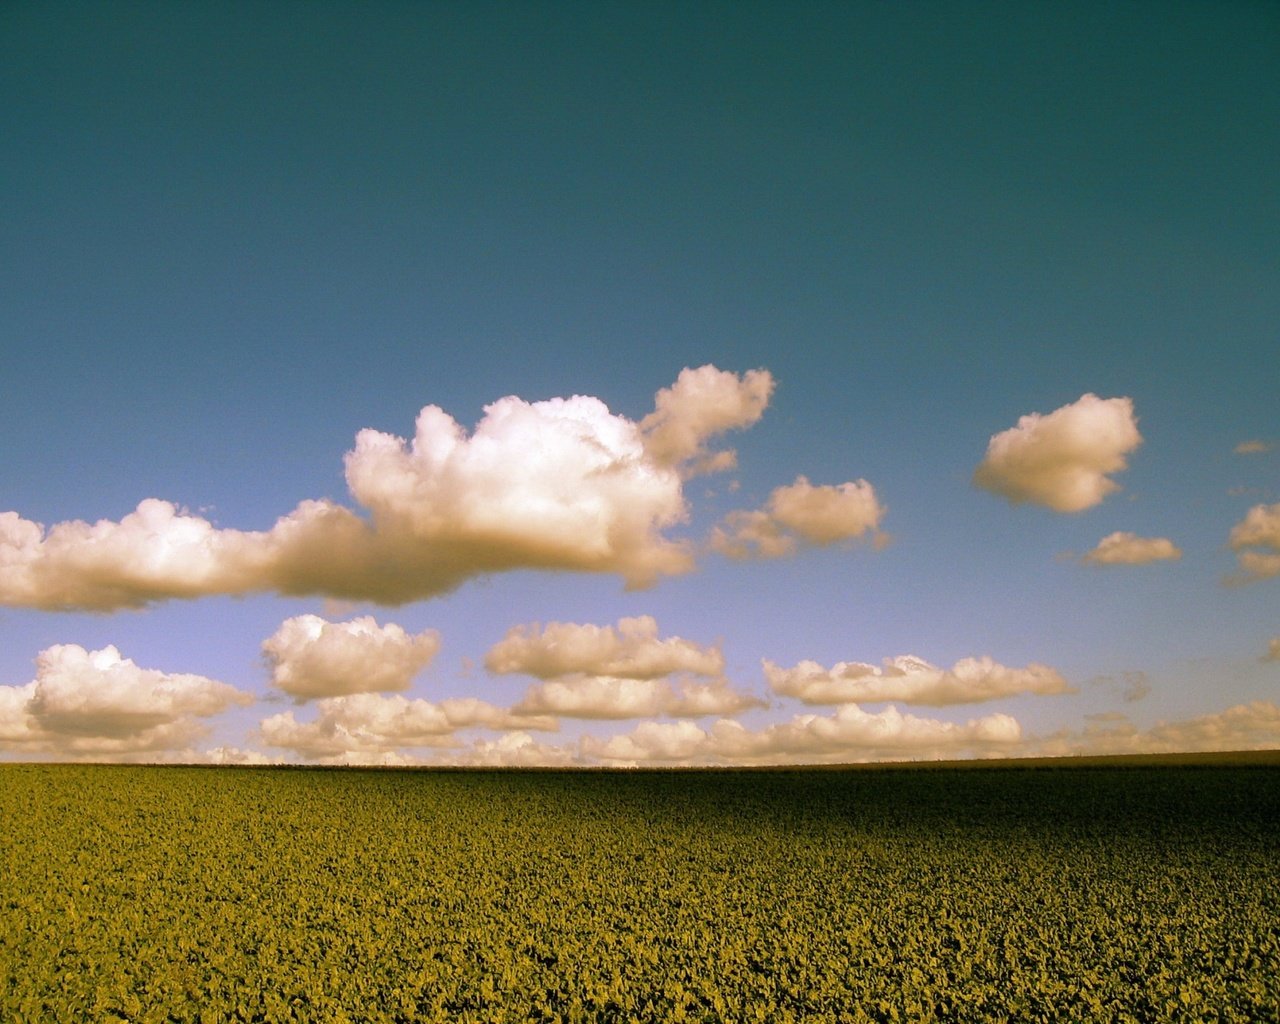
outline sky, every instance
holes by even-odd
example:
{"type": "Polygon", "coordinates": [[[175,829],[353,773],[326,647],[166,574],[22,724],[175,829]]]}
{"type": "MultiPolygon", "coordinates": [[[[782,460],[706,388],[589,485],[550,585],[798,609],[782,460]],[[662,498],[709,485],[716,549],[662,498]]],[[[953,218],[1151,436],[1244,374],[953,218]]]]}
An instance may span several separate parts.
{"type": "Polygon", "coordinates": [[[636,765],[817,763],[1280,747],[1280,10],[1270,3],[851,4],[84,4],[47,2],[0,5],[0,760],[636,765]]]}

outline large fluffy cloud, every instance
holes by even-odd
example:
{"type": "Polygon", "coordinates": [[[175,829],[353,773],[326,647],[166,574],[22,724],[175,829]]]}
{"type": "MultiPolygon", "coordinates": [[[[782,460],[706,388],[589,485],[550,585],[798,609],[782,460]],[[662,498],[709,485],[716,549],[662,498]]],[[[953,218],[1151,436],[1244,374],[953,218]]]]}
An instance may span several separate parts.
{"type": "Polygon", "coordinates": [[[226,530],[160,499],[148,499],[119,521],[63,522],[47,529],[12,512],[0,513],[0,604],[56,609],[113,610],[167,599],[269,591],[397,604],[442,594],[479,575],[520,568],[616,573],[634,588],[693,568],[692,548],[664,533],[688,517],[682,479],[732,460],[707,447],[713,436],[758,420],[772,393],[773,378],[762,369],[740,376],[708,366],[683,372],[673,386],[658,393],[655,411],[639,423],[612,413],[599,399],[581,396],[530,403],[513,396],[493,402],[471,434],[436,405],[421,410],[412,439],[363,429],[345,460],[347,486],[368,517],[329,501],[304,501],[267,531],[226,530]]]}
{"type": "Polygon", "coordinates": [[[1087,393],[1077,401],[1046,415],[1032,413],[1021,417],[1016,426],[991,437],[985,457],[974,473],[974,483],[1017,504],[1027,502],[1042,505],[1059,512],[1077,512],[1094,506],[1120,487],[1108,476],[1127,468],[1126,456],[1142,443],[1130,397],[1103,399],[1087,393]]]}
{"type": "Polygon", "coordinates": [[[961,659],[950,669],[942,669],[912,655],[886,659],[881,667],[855,662],[840,662],[828,669],[808,659],[787,670],[766,659],[762,665],[771,689],[779,695],[793,697],[807,704],[820,705],[893,701],[909,704],[939,706],[981,702],[1025,693],[1047,695],[1071,692],[1068,683],[1056,670],[1036,662],[1020,669],[1008,668],[987,657],[961,659]]]}
{"type": "Polygon", "coordinates": [[[488,652],[484,662],[490,671],[501,674],[521,674],[547,679],[580,674],[644,680],[680,673],[717,677],[724,671],[724,657],[718,647],[703,646],[678,637],[660,638],[656,621],[650,615],[620,619],[616,626],[552,622],[544,627],[536,624],[514,626],[488,652]]]}
{"type": "Polygon", "coordinates": [[[1182,551],[1168,538],[1142,538],[1131,532],[1116,531],[1103,538],[1094,549],[1086,553],[1080,560],[1085,564],[1099,566],[1126,565],[1139,565],[1162,560],[1176,560],[1181,558],[1182,551]]]}
{"type": "Polygon", "coordinates": [[[268,746],[290,750],[309,759],[344,758],[348,755],[376,755],[404,748],[457,746],[456,731],[472,728],[556,731],[560,724],[552,717],[535,714],[519,714],[475,698],[449,699],[436,703],[425,700],[365,693],[319,700],[315,719],[299,723],[291,710],[268,717],[258,726],[261,739],[268,746]]]}
{"type": "Polygon", "coordinates": [[[1243,520],[1232,529],[1229,539],[1230,546],[1235,551],[1245,579],[1262,579],[1280,575],[1280,502],[1269,505],[1260,504],[1251,508],[1243,520]]]}
{"type": "Polygon", "coordinates": [[[413,636],[393,622],[380,627],[371,616],[358,617],[347,622],[333,623],[311,614],[288,619],[261,646],[269,664],[273,684],[284,692],[301,699],[371,692],[402,691],[408,689],[414,676],[431,662],[440,648],[440,636],[432,629],[413,636]]]}
{"type": "Polygon", "coordinates": [[[202,721],[234,706],[252,703],[253,697],[222,682],[192,674],[173,674],[142,668],[110,646],[92,652],[73,644],[48,647],[36,657],[36,679],[22,687],[0,687],[0,745],[25,751],[87,757],[115,757],[183,749],[207,730],[202,721]]]}
{"type": "Polygon", "coordinates": [[[707,731],[690,722],[644,722],[628,733],[604,739],[583,737],[583,753],[604,761],[634,763],[657,762],[706,763],[790,763],[874,760],[883,757],[935,758],[973,753],[998,753],[1015,749],[1022,735],[1017,721],[1008,715],[996,714],[960,723],[917,717],[890,707],[874,714],[848,703],[828,716],[806,714],[755,731],[727,718],[717,721],[707,731]]]}
{"type": "Polygon", "coordinates": [[[885,512],[871,484],[862,479],[835,485],[812,485],[806,477],[799,475],[793,484],[775,488],[763,509],[731,512],[713,531],[710,542],[714,549],[732,558],[774,558],[792,554],[801,542],[817,546],[824,546],[876,533],[885,512]]]}
{"type": "Polygon", "coordinates": [[[1029,743],[1025,753],[1058,756],[1075,756],[1093,754],[1152,754],[1209,751],[1259,750],[1280,748],[1280,706],[1270,701],[1259,700],[1188,719],[1162,721],[1147,729],[1140,729],[1123,713],[1109,713],[1095,716],[1082,731],[1063,731],[1029,743]]]}

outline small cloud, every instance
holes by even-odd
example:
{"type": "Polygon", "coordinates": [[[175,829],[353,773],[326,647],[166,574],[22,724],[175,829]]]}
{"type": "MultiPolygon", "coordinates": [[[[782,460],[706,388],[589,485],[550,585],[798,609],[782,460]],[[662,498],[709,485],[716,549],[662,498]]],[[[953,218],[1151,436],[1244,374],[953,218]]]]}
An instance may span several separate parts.
{"type": "Polygon", "coordinates": [[[531,686],[521,701],[511,710],[518,715],[551,715],[579,719],[611,720],[662,716],[681,717],[698,717],[735,714],[765,704],[760,699],[734,690],[725,679],[700,682],[683,681],[678,684],[666,679],[613,678],[597,676],[573,676],[549,680],[531,686]]]}
{"type": "Polygon", "coordinates": [[[1045,665],[1033,663],[1021,669],[1006,668],[988,657],[960,659],[951,669],[942,669],[910,654],[884,660],[882,666],[843,661],[828,669],[812,661],[803,661],[787,670],[766,659],[761,663],[772,692],[798,699],[807,704],[828,705],[889,701],[936,706],[974,703],[1023,694],[1052,695],[1073,692],[1059,672],[1045,665]]]}
{"type": "Polygon", "coordinates": [[[430,629],[414,636],[392,622],[381,628],[371,616],[358,617],[347,622],[333,623],[312,614],[287,619],[272,637],[263,642],[262,649],[270,667],[272,685],[300,700],[363,693],[408,690],[414,676],[433,660],[440,647],[440,634],[430,629]]]}
{"type": "Polygon", "coordinates": [[[1168,538],[1142,538],[1131,532],[1117,531],[1103,538],[1095,548],[1081,557],[1080,563],[1093,566],[1138,565],[1164,560],[1179,560],[1183,552],[1168,538]]]}
{"type": "Polygon", "coordinates": [[[1242,573],[1232,582],[1246,582],[1280,576],[1280,502],[1270,505],[1260,504],[1251,508],[1242,521],[1234,526],[1229,536],[1230,547],[1235,551],[1242,573]]]}
{"type": "Polygon", "coordinates": [[[1269,443],[1259,440],[1248,440],[1237,444],[1233,450],[1234,454],[1241,455],[1262,454],[1270,451],[1272,447],[1269,443]]]}
{"type": "Polygon", "coordinates": [[[800,544],[825,546],[873,534],[878,549],[888,540],[877,531],[885,512],[871,484],[862,479],[834,485],[812,485],[806,477],[799,475],[793,484],[775,488],[764,509],[732,512],[713,530],[710,543],[713,549],[733,559],[784,557],[795,552],[800,544]]]}
{"type": "Polygon", "coordinates": [[[741,376],[706,365],[696,369],[685,368],[671,387],[660,390],[655,397],[655,410],[638,423],[646,454],[659,466],[680,468],[685,477],[730,470],[736,467],[736,454],[731,450],[712,452],[706,448],[707,439],[731,430],[745,429],[758,421],[768,404],[775,386],[774,377],[765,369],[752,370],[741,376]]]}
{"type": "Polygon", "coordinates": [[[1095,506],[1120,487],[1109,476],[1127,468],[1126,456],[1142,443],[1130,397],[1103,399],[1087,393],[1078,400],[1044,416],[1035,412],[1021,417],[1016,426],[991,437],[985,457],[975,471],[972,482],[1016,504],[1034,503],[1062,513],[1078,512],[1095,506]]]}
{"type": "Polygon", "coordinates": [[[712,677],[724,672],[724,657],[718,647],[701,645],[678,637],[660,638],[656,620],[649,615],[620,619],[616,626],[552,622],[544,627],[537,623],[512,627],[485,655],[485,665],[492,672],[500,674],[522,674],[545,680],[574,675],[608,676],[641,680],[681,673],[712,677]]]}
{"type": "Polygon", "coordinates": [[[1280,662],[1280,636],[1275,636],[1269,642],[1267,652],[1263,655],[1261,660],[1265,662],[1280,662]]]}

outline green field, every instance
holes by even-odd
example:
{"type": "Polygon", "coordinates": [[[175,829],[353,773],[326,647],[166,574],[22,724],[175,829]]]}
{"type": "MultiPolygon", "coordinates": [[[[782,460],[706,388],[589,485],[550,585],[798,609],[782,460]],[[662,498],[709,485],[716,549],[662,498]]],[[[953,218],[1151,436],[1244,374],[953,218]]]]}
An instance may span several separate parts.
{"type": "Polygon", "coordinates": [[[1280,1020],[1280,766],[1140,764],[1064,767],[714,771],[429,771],[0,765],[0,1019],[9,1024],[57,1021],[505,1021],[1280,1020]]]}

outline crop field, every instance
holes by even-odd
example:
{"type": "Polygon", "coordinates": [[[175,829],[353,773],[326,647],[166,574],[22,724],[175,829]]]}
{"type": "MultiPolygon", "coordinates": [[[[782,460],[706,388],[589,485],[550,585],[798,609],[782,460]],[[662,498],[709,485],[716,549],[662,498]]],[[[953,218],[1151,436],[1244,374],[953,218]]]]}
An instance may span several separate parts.
{"type": "Polygon", "coordinates": [[[441,771],[0,765],[0,1019],[9,1024],[57,1021],[475,1021],[1263,1021],[1280,1019],[1280,767],[1262,765],[697,771],[441,771]]]}

